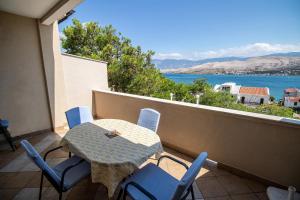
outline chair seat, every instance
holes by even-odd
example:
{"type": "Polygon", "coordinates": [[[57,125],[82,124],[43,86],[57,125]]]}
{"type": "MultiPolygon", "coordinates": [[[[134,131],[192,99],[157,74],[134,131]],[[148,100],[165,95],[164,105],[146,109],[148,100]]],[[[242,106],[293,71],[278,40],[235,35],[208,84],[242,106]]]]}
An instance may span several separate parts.
{"type": "Polygon", "coordinates": [[[0,126],[5,127],[3,128],[8,128],[9,124],[9,121],[7,120],[0,120],[0,126]]]}
{"type": "MultiPolygon", "coordinates": [[[[66,173],[64,180],[64,190],[67,190],[73,186],[77,183],[82,179],[87,176],[91,173],[91,166],[89,162],[83,161],[83,162],[71,169],[66,173]]],[[[68,167],[79,162],[82,158],[81,158],[77,156],[72,156],[72,157],[62,162],[54,167],[53,169],[61,178],[62,176],[62,172],[68,167]]]]}
{"type": "MultiPolygon", "coordinates": [[[[153,195],[158,199],[165,200],[171,199],[175,192],[178,184],[179,184],[179,181],[151,162],[150,164],[148,164],[144,167],[136,172],[125,181],[121,186],[124,189],[127,183],[132,181],[137,183],[140,185],[153,195]]],[[[131,198],[141,200],[146,199],[150,199],[133,186],[129,185],[127,189],[127,193],[131,198]]]]}

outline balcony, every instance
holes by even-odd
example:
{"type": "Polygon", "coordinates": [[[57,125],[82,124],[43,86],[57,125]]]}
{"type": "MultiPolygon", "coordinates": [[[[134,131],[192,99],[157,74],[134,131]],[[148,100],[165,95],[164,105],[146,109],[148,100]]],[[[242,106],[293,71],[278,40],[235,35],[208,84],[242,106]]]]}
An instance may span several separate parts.
{"type": "MultiPolygon", "coordinates": [[[[278,117],[173,101],[159,99],[108,91],[107,70],[106,63],[70,55],[62,55],[60,51],[58,29],[56,21],[61,13],[65,13],[81,1],[74,0],[62,1],[68,5],[58,4],[56,0],[52,0],[46,5],[41,1],[35,10],[42,13],[32,12],[31,7],[27,5],[29,1],[24,1],[22,6],[11,3],[0,14],[0,19],[4,19],[2,25],[4,30],[1,44],[0,91],[0,117],[10,120],[10,129],[11,135],[18,145],[18,139],[27,138],[43,154],[49,149],[57,145],[67,130],[61,127],[66,124],[64,112],[68,109],[75,106],[84,105],[91,107],[96,118],[117,118],[136,123],[140,108],[151,107],[161,112],[161,120],[158,132],[165,149],[165,154],[170,154],[189,164],[200,151],[207,151],[210,159],[200,172],[194,184],[197,199],[268,199],[265,192],[267,186],[272,185],[285,188],[290,185],[300,188],[300,121],[278,117]]],[[[39,189],[40,173],[25,155],[23,149],[18,146],[17,151],[13,152],[0,140],[0,199],[37,199],[39,189]]],[[[65,195],[64,199],[107,199],[106,188],[100,184],[92,184],[90,178],[82,182],[65,195]]],[[[180,178],[185,171],[170,161],[164,160],[161,167],[175,177],[180,178]]],[[[43,199],[58,199],[58,194],[49,183],[45,183],[43,190],[43,199]]],[[[49,165],[53,165],[69,157],[64,151],[59,151],[50,155],[49,165]]],[[[156,162],[152,158],[146,162],[156,162]]]]}
{"type": "MultiPolygon", "coordinates": [[[[158,132],[164,146],[165,153],[176,157],[189,165],[195,156],[202,151],[208,151],[209,159],[201,170],[194,184],[197,199],[268,199],[265,192],[268,185],[283,186],[294,185],[299,188],[299,177],[297,176],[299,167],[299,149],[296,145],[300,138],[299,132],[300,126],[297,121],[290,121],[277,117],[236,111],[172,101],[108,91],[93,91],[93,113],[98,118],[118,118],[136,123],[139,108],[149,107],[159,110],[161,114],[161,121],[158,132]]],[[[4,147],[0,151],[0,199],[37,199],[39,189],[40,173],[26,157],[22,148],[18,148],[16,152],[11,152],[4,147]]],[[[64,195],[64,199],[107,199],[107,190],[102,184],[94,184],[89,177],[64,195]]],[[[57,146],[62,136],[66,133],[67,129],[62,128],[56,131],[32,136],[29,139],[42,154],[53,147],[57,146]]],[[[184,172],[183,168],[170,161],[166,160],[162,164],[162,168],[175,177],[180,179],[184,172]]],[[[58,195],[54,188],[48,183],[44,183],[43,197],[47,199],[57,199],[58,195]]],[[[50,156],[49,163],[53,165],[69,157],[65,151],[58,151],[50,156]]],[[[156,162],[152,158],[146,162],[156,162]]]]}

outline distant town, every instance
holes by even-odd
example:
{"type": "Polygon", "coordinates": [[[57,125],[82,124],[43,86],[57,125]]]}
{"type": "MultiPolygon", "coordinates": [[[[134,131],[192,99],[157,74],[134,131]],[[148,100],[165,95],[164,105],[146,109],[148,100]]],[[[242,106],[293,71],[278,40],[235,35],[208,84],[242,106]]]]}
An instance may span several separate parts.
{"type": "MultiPolygon", "coordinates": [[[[248,87],[235,84],[237,83],[231,82],[227,82],[229,83],[224,83],[220,85],[215,85],[213,89],[217,92],[223,91],[224,92],[229,92],[236,97],[238,102],[244,104],[248,104],[246,105],[252,106],[264,104],[274,103],[274,99],[270,96],[270,91],[268,87],[248,87]]],[[[298,88],[287,88],[283,90],[282,99],[277,102],[279,105],[290,108],[294,109],[296,111],[300,110],[300,89],[298,88]]]]}

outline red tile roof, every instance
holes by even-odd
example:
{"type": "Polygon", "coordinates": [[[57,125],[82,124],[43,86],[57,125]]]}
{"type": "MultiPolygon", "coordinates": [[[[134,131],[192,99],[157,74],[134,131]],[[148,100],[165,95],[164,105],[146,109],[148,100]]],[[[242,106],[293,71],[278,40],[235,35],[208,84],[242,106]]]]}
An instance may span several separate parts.
{"type": "Polygon", "coordinates": [[[268,88],[264,88],[252,87],[241,87],[239,91],[239,93],[244,94],[260,95],[264,95],[265,96],[269,95],[268,90],[268,88]]]}
{"type": "Polygon", "coordinates": [[[286,93],[294,93],[300,90],[297,88],[287,88],[283,91],[286,93]]]}
{"type": "Polygon", "coordinates": [[[300,97],[285,97],[289,100],[287,101],[294,102],[300,102],[300,97]]]}

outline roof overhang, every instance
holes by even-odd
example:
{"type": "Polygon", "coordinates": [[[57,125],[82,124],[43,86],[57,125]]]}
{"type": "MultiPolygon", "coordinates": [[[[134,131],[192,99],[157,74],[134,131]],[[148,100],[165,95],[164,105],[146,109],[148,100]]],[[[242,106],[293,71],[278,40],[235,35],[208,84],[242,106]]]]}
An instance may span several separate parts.
{"type": "Polygon", "coordinates": [[[65,16],[65,14],[71,10],[77,5],[83,1],[84,0],[10,0],[8,1],[0,1],[0,10],[6,12],[22,16],[33,18],[40,19],[42,24],[47,25],[49,25],[56,21],[65,16]]]}

